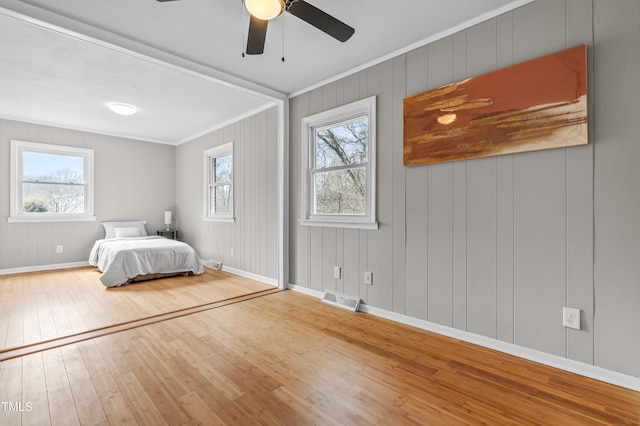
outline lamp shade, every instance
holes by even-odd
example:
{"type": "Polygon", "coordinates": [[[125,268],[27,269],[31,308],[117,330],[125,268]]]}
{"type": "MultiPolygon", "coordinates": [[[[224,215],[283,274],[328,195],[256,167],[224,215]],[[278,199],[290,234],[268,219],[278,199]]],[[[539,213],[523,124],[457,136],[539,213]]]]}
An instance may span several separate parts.
{"type": "Polygon", "coordinates": [[[245,0],[245,6],[251,15],[258,19],[265,20],[269,20],[274,18],[281,14],[283,10],[283,4],[282,0],[245,0]]]}
{"type": "Polygon", "coordinates": [[[164,218],[164,222],[166,225],[170,225],[172,222],[172,212],[170,211],[165,211],[164,218]]]}

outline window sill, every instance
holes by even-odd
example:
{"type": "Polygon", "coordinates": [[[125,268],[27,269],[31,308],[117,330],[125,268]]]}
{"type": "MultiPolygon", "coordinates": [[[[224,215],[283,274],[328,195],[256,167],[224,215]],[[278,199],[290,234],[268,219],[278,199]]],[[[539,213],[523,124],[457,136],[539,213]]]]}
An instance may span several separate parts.
{"type": "Polygon", "coordinates": [[[233,217],[203,217],[204,222],[214,222],[231,223],[235,222],[235,218],[233,217]]]}
{"type": "Polygon", "coordinates": [[[11,216],[6,219],[10,223],[25,223],[68,222],[83,222],[96,221],[96,217],[89,215],[85,215],[81,216],[51,216],[47,217],[25,216],[11,216]]]}
{"type": "Polygon", "coordinates": [[[309,220],[307,219],[300,219],[299,222],[301,226],[320,227],[345,228],[352,229],[377,230],[379,229],[378,221],[374,222],[336,221],[309,220]]]}

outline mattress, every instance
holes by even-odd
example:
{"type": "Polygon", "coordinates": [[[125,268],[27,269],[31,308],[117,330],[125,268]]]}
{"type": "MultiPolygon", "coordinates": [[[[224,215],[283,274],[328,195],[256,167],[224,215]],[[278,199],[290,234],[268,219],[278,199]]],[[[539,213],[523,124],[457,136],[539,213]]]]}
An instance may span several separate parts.
{"type": "Polygon", "coordinates": [[[102,273],[100,280],[107,287],[113,287],[120,286],[140,277],[155,274],[167,275],[184,273],[191,274],[202,274],[204,270],[198,255],[192,247],[183,242],[159,236],[146,236],[144,237],[118,238],[105,238],[95,242],[89,257],[89,263],[99,269],[102,273]]]}

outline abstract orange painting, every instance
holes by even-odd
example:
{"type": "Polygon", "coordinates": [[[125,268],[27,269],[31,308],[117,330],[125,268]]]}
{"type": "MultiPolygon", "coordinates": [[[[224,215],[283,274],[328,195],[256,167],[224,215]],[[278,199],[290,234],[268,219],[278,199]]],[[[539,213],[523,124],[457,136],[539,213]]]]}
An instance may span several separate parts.
{"type": "Polygon", "coordinates": [[[409,97],[404,99],[404,166],[415,165],[587,144],[587,91],[586,44],[572,48],[448,85],[409,97]]]}

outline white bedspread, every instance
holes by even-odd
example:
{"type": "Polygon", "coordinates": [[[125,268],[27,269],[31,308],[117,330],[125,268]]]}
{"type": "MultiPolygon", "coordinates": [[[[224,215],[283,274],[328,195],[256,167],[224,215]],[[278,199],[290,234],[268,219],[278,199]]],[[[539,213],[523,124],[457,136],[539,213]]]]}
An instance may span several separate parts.
{"type": "Polygon", "coordinates": [[[179,241],[169,239],[159,236],[147,236],[132,238],[113,238],[97,240],[92,248],[89,259],[90,264],[99,268],[103,273],[100,279],[106,287],[113,287],[125,284],[128,280],[140,275],[188,272],[195,274],[203,274],[203,266],[195,250],[187,244],[179,241]]]}

